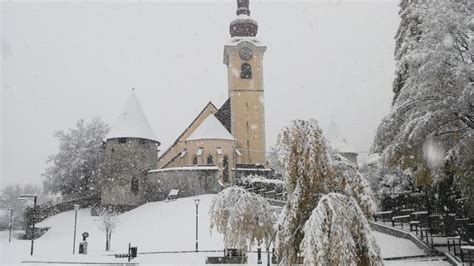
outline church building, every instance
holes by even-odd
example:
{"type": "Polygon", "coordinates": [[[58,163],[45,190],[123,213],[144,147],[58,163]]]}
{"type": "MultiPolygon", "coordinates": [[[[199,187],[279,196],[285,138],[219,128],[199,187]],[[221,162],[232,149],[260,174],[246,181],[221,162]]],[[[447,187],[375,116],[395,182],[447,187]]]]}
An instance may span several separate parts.
{"type": "Polygon", "coordinates": [[[106,138],[105,150],[107,163],[112,170],[104,177],[102,188],[102,204],[135,206],[150,200],[162,199],[172,189],[179,189],[182,196],[189,196],[206,193],[214,193],[234,183],[236,178],[250,174],[271,175],[271,170],[267,168],[265,134],[263,59],[266,48],[256,37],[258,30],[258,23],[250,17],[249,0],[237,0],[236,18],[230,23],[229,29],[231,38],[224,47],[223,61],[227,68],[228,82],[228,99],[219,109],[210,101],[167,150],[158,156],[158,147],[160,143],[151,128],[134,94],[132,94],[124,110],[106,138]]]}

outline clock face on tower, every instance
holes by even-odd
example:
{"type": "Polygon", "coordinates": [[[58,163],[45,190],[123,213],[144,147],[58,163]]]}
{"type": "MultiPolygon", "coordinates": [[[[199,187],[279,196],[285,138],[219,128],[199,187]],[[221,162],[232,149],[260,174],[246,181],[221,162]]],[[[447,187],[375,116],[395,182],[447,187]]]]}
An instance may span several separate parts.
{"type": "Polygon", "coordinates": [[[240,49],[239,54],[241,59],[247,61],[251,59],[253,55],[253,51],[249,48],[248,47],[244,47],[240,49]]]}

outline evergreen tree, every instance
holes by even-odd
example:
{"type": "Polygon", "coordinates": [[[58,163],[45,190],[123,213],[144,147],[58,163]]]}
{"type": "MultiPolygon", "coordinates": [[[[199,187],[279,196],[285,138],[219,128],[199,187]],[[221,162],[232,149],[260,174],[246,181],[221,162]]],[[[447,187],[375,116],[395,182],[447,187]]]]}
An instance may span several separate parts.
{"type": "Polygon", "coordinates": [[[429,1],[417,6],[417,11],[423,18],[419,26],[421,32],[416,46],[406,52],[404,56],[414,67],[408,68],[408,76],[390,112],[383,120],[377,130],[372,150],[382,155],[382,162],[384,166],[403,171],[413,178],[417,186],[432,187],[450,175],[457,181],[467,181],[473,176],[472,153],[474,122],[473,86],[474,78],[473,60],[474,56],[473,32],[474,28],[473,6],[466,0],[450,0],[446,1],[429,1]],[[431,163],[433,156],[442,158],[435,164],[431,163]]]}
{"type": "Polygon", "coordinates": [[[58,131],[55,135],[59,142],[59,152],[49,157],[48,162],[53,165],[49,166],[43,175],[45,190],[52,193],[60,193],[65,196],[70,196],[79,197],[96,195],[99,193],[98,188],[98,182],[102,171],[103,159],[103,141],[108,130],[108,126],[100,118],[95,118],[86,124],[83,120],[78,121],[75,128],[64,131],[58,131]]]}
{"type": "Polygon", "coordinates": [[[419,7],[423,2],[423,0],[400,0],[399,4],[400,8],[399,14],[401,19],[395,38],[395,50],[394,54],[396,62],[395,78],[393,82],[393,86],[394,98],[392,104],[394,104],[400,92],[408,79],[409,68],[412,67],[411,62],[406,55],[417,46],[421,35],[420,22],[421,24],[421,15],[419,11],[419,7]]]}

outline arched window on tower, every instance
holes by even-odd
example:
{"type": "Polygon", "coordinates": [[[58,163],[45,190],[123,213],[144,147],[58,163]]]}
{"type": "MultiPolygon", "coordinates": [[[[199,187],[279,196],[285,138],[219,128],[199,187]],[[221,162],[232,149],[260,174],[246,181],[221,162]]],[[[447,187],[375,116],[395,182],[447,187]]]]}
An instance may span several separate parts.
{"type": "Polygon", "coordinates": [[[137,177],[133,177],[131,181],[131,191],[135,194],[133,195],[137,195],[139,191],[139,179],[137,177]]]}
{"type": "Polygon", "coordinates": [[[214,163],[212,155],[208,155],[207,160],[207,164],[209,165],[213,165],[214,163]]]}
{"type": "Polygon", "coordinates": [[[197,165],[198,163],[198,159],[196,155],[194,155],[193,158],[193,165],[197,165]]]}
{"type": "Polygon", "coordinates": [[[250,64],[246,63],[243,63],[241,66],[241,73],[240,75],[241,79],[251,79],[252,77],[252,72],[250,64]]]}

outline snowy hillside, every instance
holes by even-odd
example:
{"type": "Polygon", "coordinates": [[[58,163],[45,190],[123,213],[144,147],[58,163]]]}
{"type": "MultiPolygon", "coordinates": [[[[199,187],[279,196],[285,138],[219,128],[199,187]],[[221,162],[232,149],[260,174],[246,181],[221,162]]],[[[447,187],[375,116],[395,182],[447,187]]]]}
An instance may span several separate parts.
{"type": "MultiPolygon", "coordinates": [[[[9,245],[7,232],[1,232],[0,239],[0,264],[19,263],[24,260],[65,261],[77,261],[100,262],[110,261],[125,262],[127,259],[117,259],[107,255],[126,252],[129,242],[138,247],[138,252],[175,251],[193,251],[195,243],[195,211],[194,198],[185,198],[170,202],[156,202],[146,204],[119,216],[117,229],[112,235],[112,243],[110,253],[105,252],[105,235],[98,227],[98,217],[91,217],[89,208],[78,211],[77,234],[78,243],[82,232],[88,231],[89,255],[72,255],[72,246],[74,219],[74,211],[69,211],[53,216],[38,224],[39,227],[49,226],[52,228],[44,235],[35,241],[34,257],[29,256],[30,241],[19,240],[13,239],[9,245]]],[[[223,249],[222,235],[216,232],[210,232],[208,210],[213,195],[204,195],[199,197],[201,200],[199,208],[199,250],[219,250],[223,249]]],[[[196,253],[192,252],[177,254],[141,254],[133,262],[172,264],[204,264],[206,256],[218,256],[222,253],[196,253]]],[[[374,233],[381,248],[383,257],[419,255],[424,253],[408,240],[397,238],[378,233],[374,233]]],[[[252,252],[249,256],[249,263],[256,263],[256,254],[252,252]]],[[[255,246],[252,250],[256,250],[255,246]]]]}

